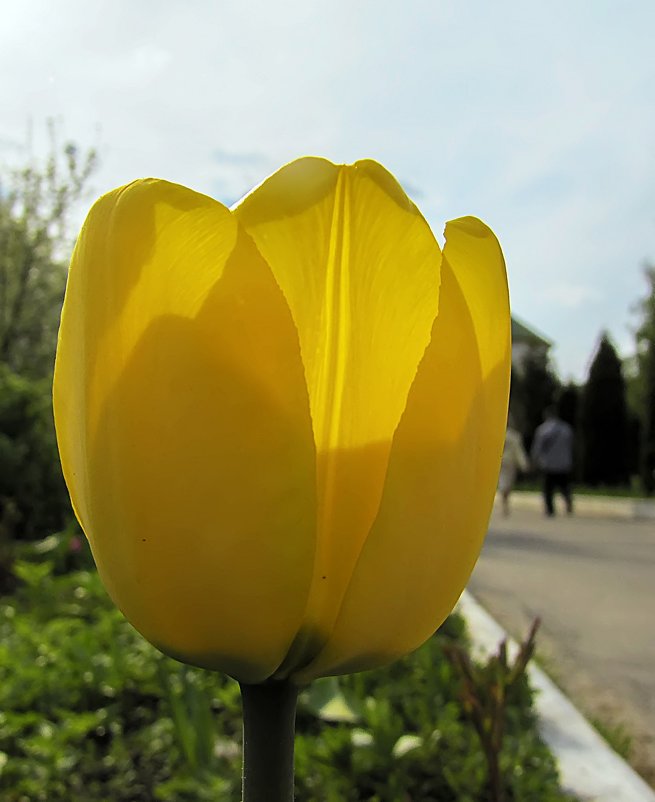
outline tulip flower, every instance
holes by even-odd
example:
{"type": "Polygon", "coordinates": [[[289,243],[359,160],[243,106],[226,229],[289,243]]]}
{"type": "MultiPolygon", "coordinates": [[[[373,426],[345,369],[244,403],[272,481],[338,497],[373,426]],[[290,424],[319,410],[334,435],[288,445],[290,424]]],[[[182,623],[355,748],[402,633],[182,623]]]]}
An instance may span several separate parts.
{"type": "Polygon", "coordinates": [[[466,583],[481,547],[495,493],[506,420],[511,345],[507,286],[502,252],[491,230],[469,216],[447,223],[443,253],[419,210],[385,169],[370,160],[339,166],[322,159],[304,158],[281,168],[231,209],[201,194],[163,180],[139,180],[104,195],[91,209],[74,250],[62,316],[54,380],[55,419],[62,466],[73,504],[107,590],[131,623],[162,651],[192,665],[225,671],[247,686],[279,679],[299,686],[321,676],[378,667],[420,646],[450,612],[466,583]]]}
{"type": "Polygon", "coordinates": [[[61,324],[54,385],[55,417],[62,462],[73,504],[109,593],[135,627],[163,651],[195,665],[224,671],[250,684],[287,675],[303,683],[317,676],[375,667],[419,646],[454,606],[478,555],[495,491],[506,413],[510,352],[508,299],[502,254],[492,231],[471,217],[447,224],[443,256],[426,222],[390,174],[371,160],[344,167],[307,157],[282,168],[231,210],[206,196],[161,180],[138,181],[104,195],[90,211],[73,256],[61,324]]]}

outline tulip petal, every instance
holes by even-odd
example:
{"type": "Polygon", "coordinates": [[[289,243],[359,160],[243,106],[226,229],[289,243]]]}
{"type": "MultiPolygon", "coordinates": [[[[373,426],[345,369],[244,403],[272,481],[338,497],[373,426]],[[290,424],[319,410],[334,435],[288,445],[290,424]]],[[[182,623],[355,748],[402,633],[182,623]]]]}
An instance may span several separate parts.
{"type": "Polygon", "coordinates": [[[221,203],[165,181],[139,181],[103,197],[90,212],[73,255],[62,319],[54,385],[56,427],[65,476],[78,517],[89,539],[101,576],[114,600],[138,630],[162,650],[185,661],[231,673],[243,682],[258,682],[268,677],[282,660],[302,621],[314,563],[316,501],[315,455],[307,395],[297,333],[286,302],[270,270],[234,216],[221,203]]]}
{"type": "Polygon", "coordinates": [[[362,551],[328,645],[314,663],[297,675],[299,683],[323,674],[342,673],[381,665],[421,645],[450,612],[466,583],[477,558],[487,526],[495,492],[505,428],[511,354],[509,306],[504,261],[494,234],[477,219],[464,218],[447,224],[439,308],[430,343],[409,394],[408,403],[395,436],[379,514],[362,551]]]}
{"type": "Polygon", "coordinates": [[[391,442],[420,361],[429,342],[430,332],[438,307],[440,250],[427,224],[395,180],[384,168],[371,160],[337,166],[323,159],[305,158],[283,167],[243,200],[234,210],[270,266],[286,298],[298,330],[308,390],[318,462],[318,544],[313,586],[305,621],[305,629],[286,664],[296,664],[317,649],[331,628],[354,565],[377,512],[385,476],[391,442]]]}

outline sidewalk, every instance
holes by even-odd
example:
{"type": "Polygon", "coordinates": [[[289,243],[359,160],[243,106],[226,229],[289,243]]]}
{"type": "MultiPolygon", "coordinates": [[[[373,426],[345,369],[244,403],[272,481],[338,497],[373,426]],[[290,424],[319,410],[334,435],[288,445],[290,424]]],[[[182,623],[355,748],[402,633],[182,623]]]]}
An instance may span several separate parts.
{"type": "MultiPolygon", "coordinates": [[[[531,684],[537,691],[535,703],[540,720],[540,728],[543,739],[548,744],[558,761],[563,789],[584,802],[655,802],[655,794],[622,758],[614,752],[574,706],[533,661],[527,668],[531,684]]],[[[475,650],[481,656],[488,656],[496,652],[500,642],[507,638],[510,656],[514,654],[518,647],[502,628],[475,600],[468,591],[464,591],[457,608],[467,621],[475,650]]]]}
{"type": "MultiPolygon", "coordinates": [[[[604,517],[635,520],[655,520],[655,501],[642,499],[606,496],[598,496],[583,494],[578,494],[574,493],[574,513],[580,515],[594,517],[604,517]]],[[[541,511],[544,507],[540,492],[515,490],[511,496],[511,506],[516,509],[537,510],[541,511]]],[[[556,496],[555,504],[560,506],[558,511],[562,511],[562,498],[556,496]]]]}

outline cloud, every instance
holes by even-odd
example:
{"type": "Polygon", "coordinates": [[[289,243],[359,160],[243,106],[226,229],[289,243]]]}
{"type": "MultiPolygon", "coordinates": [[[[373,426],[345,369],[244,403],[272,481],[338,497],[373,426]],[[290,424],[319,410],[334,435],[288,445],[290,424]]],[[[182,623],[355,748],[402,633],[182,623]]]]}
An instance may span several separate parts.
{"type": "Polygon", "coordinates": [[[541,294],[542,298],[555,302],[558,305],[570,309],[577,309],[599,300],[602,296],[597,287],[585,285],[577,283],[561,281],[551,285],[547,285],[541,294]]]}
{"type": "Polygon", "coordinates": [[[264,152],[234,151],[225,150],[218,148],[213,151],[212,156],[213,160],[222,166],[226,165],[242,167],[244,166],[251,167],[261,167],[269,162],[269,158],[264,152]]]}
{"type": "MultiPolygon", "coordinates": [[[[650,0],[621,4],[572,4],[566,0],[540,4],[499,1],[414,0],[411,15],[402,6],[372,0],[289,0],[281,5],[259,0],[241,3],[162,4],[152,0],[95,4],[77,0],[28,0],[8,5],[0,31],[3,113],[0,122],[0,153],[5,166],[23,157],[15,150],[32,118],[36,128],[50,116],[64,120],[64,135],[84,145],[99,145],[101,166],[92,183],[98,193],[146,174],[164,177],[231,203],[285,161],[307,153],[345,162],[370,156],[398,175],[439,237],[445,220],[472,213],[487,221],[498,235],[508,260],[513,304],[523,318],[557,338],[558,358],[566,372],[579,373],[601,327],[619,339],[630,318],[630,305],[642,292],[639,264],[655,251],[655,107],[650,101],[655,78],[651,33],[655,24],[655,4],[650,0]]],[[[47,151],[47,137],[41,137],[41,154],[47,151]]]]}
{"type": "Polygon", "coordinates": [[[101,83],[109,83],[116,89],[128,89],[132,91],[137,88],[144,88],[152,84],[164,72],[171,61],[172,57],[170,50],[158,46],[153,43],[146,43],[137,45],[119,56],[115,54],[105,54],[104,58],[99,59],[97,68],[96,79],[101,83]]]}

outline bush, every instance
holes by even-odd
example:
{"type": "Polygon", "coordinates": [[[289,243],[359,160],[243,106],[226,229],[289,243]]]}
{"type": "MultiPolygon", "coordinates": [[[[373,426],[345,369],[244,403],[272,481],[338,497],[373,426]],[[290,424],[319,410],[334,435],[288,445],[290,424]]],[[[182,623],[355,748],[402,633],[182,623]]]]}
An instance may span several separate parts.
{"type": "Polygon", "coordinates": [[[0,515],[1,524],[10,536],[30,538],[40,537],[62,528],[72,515],[68,496],[63,479],[59,462],[52,415],[50,384],[49,380],[30,380],[14,374],[5,365],[0,365],[0,515]]]}
{"type": "MultiPolygon", "coordinates": [[[[179,802],[227,801],[240,799],[241,712],[238,685],[227,677],[186,667],[162,656],[134,631],[108,599],[94,571],[82,570],[56,575],[61,555],[55,547],[36,561],[24,558],[15,564],[20,583],[14,596],[2,599],[0,615],[0,797],[6,802],[134,802],[164,800],[179,802]]],[[[299,802],[392,802],[440,800],[444,802],[489,802],[485,759],[477,736],[460,703],[461,683],[454,666],[443,657],[446,645],[466,642],[461,619],[453,615],[436,636],[412,655],[382,670],[320,681],[301,694],[297,723],[296,766],[296,795],[299,802]]],[[[507,802],[560,802],[554,760],[537,736],[529,688],[525,683],[507,711],[501,765],[507,788],[507,802]]]]}
{"type": "Polygon", "coordinates": [[[11,565],[16,541],[40,538],[64,528],[71,521],[73,516],[58,457],[53,422],[49,381],[28,379],[15,374],[0,363],[0,593],[10,590],[11,578],[11,565]]]}

